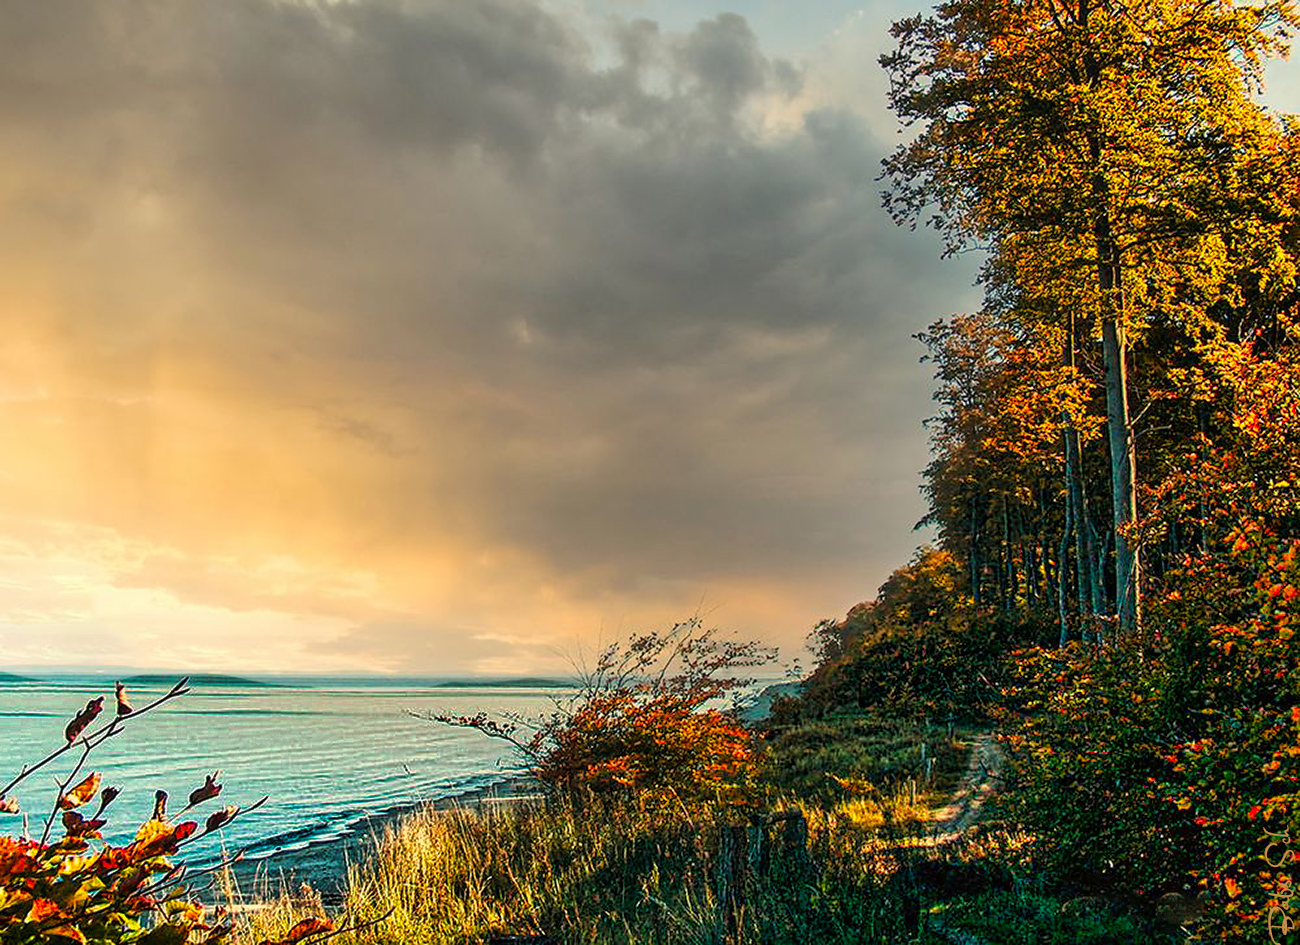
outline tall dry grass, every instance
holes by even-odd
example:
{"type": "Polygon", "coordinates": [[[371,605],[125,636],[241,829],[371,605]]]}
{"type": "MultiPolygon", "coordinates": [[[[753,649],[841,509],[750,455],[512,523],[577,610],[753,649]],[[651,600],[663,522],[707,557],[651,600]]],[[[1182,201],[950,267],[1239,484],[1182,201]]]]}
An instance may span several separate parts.
{"type": "MultiPolygon", "coordinates": [[[[859,800],[841,812],[789,807],[798,817],[778,815],[773,826],[760,828],[741,808],[626,800],[621,803],[555,801],[419,812],[385,829],[372,854],[349,870],[343,910],[355,922],[393,910],[383,925],[336,941],[369,945],[487,941],[494,935],[545,935],[554,941],[582,943],[684,943],[883,942],[908,940],[890,869],[863,869],[879,833],[861,825],[859,800]]],[[[309,896],[286,892],[251,914],[236,942],[253,943],[280,935],[298,918],[320,908],[309,896]]],[[[894,817],[909,814],[898,797],[883,801],[897,806],[894,817]]]]}

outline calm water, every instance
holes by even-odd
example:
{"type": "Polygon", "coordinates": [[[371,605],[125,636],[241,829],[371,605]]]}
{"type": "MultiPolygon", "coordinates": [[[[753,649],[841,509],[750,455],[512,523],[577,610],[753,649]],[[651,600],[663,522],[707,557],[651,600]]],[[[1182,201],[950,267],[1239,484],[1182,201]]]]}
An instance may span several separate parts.
{"type": "MultiPolygon", "coordinates": [[[[421,721],[404,714],[407,709],[471,714],[483,710],[538,714],[550,708],[554,690],[483,688],[435,688],[429,683],[382,684],[341,678],[270,688],[234,685],[202,686],[137,720],[93,753],[89,767],[123,792],[110,809],[108,839],[125,840],[151,811],[155,789],[168,790],[171,810],[178,810],[208,772],[222,769],[223,795],[199,808],[200,818],[223,804],[248,804],[267,794],[271,798],[263,808],[224,829],[224,843],[229,850],[245,848],[250,859],[352,836],[370,815],[480,787],[509,775],[518,767],[507,746],[471,732],[421,721]]],[[[22,767],[62,744],[66,721],[93,695],[106,695],[104,719],[113,707],[112,680],[71,677],[50,682],[0,684],[0,786],[22,767]]],[[[73,762],[72,752],[23,783],[16,791],[24,810],[31,812],[31,832],[37,836],[54,797],[48,770],[63,775],[73,762]]],[[[132,703],[139,708],[169,687],[140,685],[130,687],[132,703]]],[[[192,848],[191,863],[218,851],[215,837],[192,848]]],[[[17,818],[6,817],[0,832],[16,831],[17,818]]]]}

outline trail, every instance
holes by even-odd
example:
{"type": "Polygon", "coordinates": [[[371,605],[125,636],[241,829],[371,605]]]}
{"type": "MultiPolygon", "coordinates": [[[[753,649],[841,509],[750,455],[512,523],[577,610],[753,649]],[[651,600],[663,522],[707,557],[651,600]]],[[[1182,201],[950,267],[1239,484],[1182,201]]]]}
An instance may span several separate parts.
{"type": "MultiPolygon", "coordinates": [[[[979,822],[991,798],[1003,786],[1006,758],[993,732],[984,732],[974,736],[967,767],[947,804],[934,810],[932,814],[933,823],[928,833],[916,847],[936,849],[958,841],[979,822]]],[[[947,924],[941,916],[930,914],[926,920],[927,929],[954,945],[991,945],[977,935],[947,924]]]]}
{"type": "Polygon", "coordinates": [[[930,832],[928,845],[940,845],[957,839],[978,822],[985,807],[995,792],[1002,787],[1005,756],[993,732],[984,732],[974,738],[967,768],[949,802],[932,813],[934,823],[930,832]]]}

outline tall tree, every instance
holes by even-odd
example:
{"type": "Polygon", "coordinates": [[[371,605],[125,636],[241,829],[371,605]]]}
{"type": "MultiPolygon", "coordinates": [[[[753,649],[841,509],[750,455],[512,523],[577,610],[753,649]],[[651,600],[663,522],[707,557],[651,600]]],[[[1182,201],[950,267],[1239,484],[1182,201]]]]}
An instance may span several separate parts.
{"type": "Polygon", "coordinates": [[[1274,141],[1276,130],[1250,96],[1260,83],[1263,57],[1284,52],[1285,33],[1297,20],[1292,0],[1247,3],[1170,0],[949,0],[931,17],[912,17],[894,25],[897,50],[881,58],[890,78],[891,106],[906,124],[920,123],[919,132],[885,161],[887,207],[899,222],[914,223],[932,210],[928,221],[947,235],[950,249],[991,242],[1039,260],[1043,278],[1074,283],[1073,295],[1086,300],[1086,316],[1099,328],[1104,355],[1116,608],[1121,629],[1134,632],[1141,622],[1141,569],[1131,527],[1137,518],[1137,478],[1128,382],[1128,348],[1154,307],[1196,281],[1200,296],[1229,293],[1228,274],[1214,264],[1222,255],[1216,214],[1225,173],[1274,141]]]}

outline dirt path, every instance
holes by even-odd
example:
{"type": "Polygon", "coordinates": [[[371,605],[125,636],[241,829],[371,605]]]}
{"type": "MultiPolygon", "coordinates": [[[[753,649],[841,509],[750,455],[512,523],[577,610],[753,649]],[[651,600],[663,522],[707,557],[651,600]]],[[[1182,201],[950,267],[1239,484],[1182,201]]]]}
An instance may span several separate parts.
{"type": "MultiPolygon", "coordinates": [[[[933,826],[923,845],[939,846],[956,840],[979,821],[983,811],[993,794],[1003,786],[1006,757],[992,732],[978,734],[974,739],[967,768],[949,802],[933,812],[933,826]]],[[[939,916],[929,916],[928,929],[953,945],[991,945],[983,939],[971,933],[949,925],[939,916]]]]}
{"type": "Polygon", "coordinates": [[[1005,757],[992,732],[978,734],[974,739],[967,768],[948,804],[934,811],[930,839],[936,845],[956,839],[978,821],[985,806],[993,794],[1002,787],[1005,757]]]}

